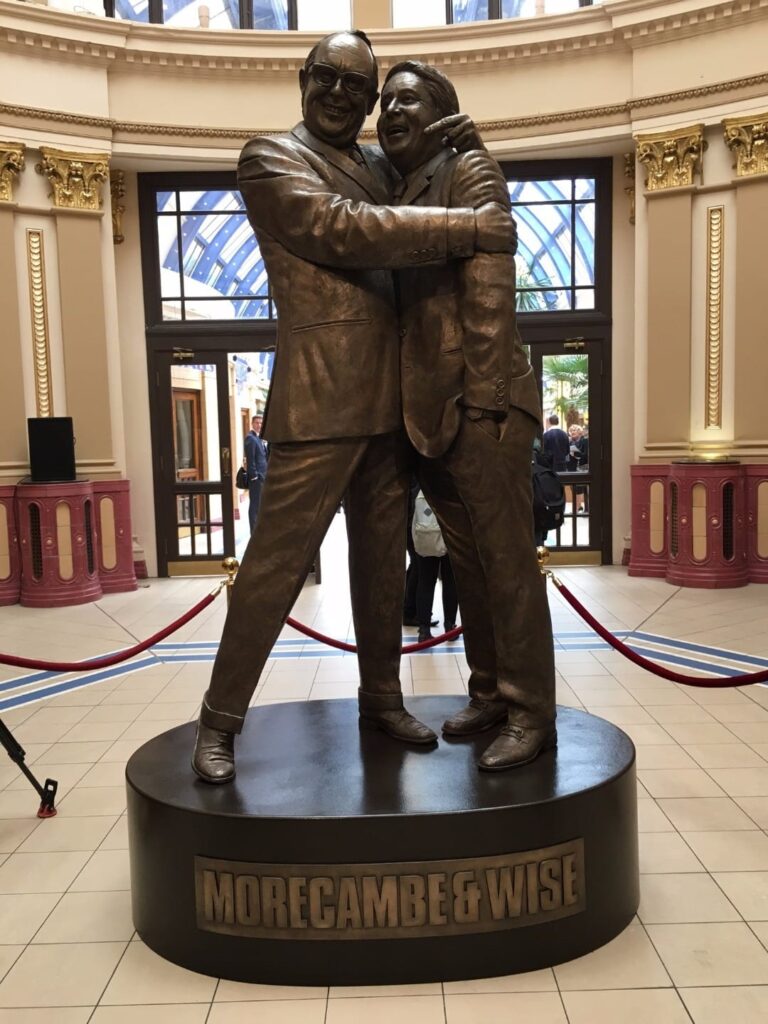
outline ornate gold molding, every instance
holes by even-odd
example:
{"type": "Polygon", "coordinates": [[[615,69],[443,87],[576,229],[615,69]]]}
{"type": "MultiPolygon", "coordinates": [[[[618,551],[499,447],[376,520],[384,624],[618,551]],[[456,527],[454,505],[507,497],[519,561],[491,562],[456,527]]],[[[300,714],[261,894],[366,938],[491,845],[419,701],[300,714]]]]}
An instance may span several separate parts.
{"type": "Polygon", "coordinates": [[[110,175],[111,209],[112,217],[113,239],[114,244],[121,244],[124,240],[122,229],[122,217],[125,211],[125,207],[120,201],[126,196],[125,181],[125,172],[121,170],[111,170],[110,175]]]}
{"type": "Polygon", "coordinates": [[[634,137],[638,145],[637,160],[646,166],[646,188],[648,192],[693,185],[694,175],[700,168],[700,161],[705,145],[703,138],[703,125],[699,124],[671,132],[667,131],[649,134],[640,134],[634,137]]]}
{"type": "Polygon", "coordinates": [[[768,113],[737,118],[725,119],[723,123],[725,143],[734,155],[735,159],[734,166],[738,177],[768,173],[768,113]]]}
{"type": "Polygon", "coordinates": [[[27,257],[29,280],[32,329],[34,374],[37,417],[53,416],[53,401],[51,377],[44,256],[43,232],[38,229],[27,229],[27,257]]]}
{"type": "Polygon", "coordinates": [[[21,143],[6,142],[0,141],[0,202],[11,202],[13,198],[14,179],[23,171],[25,164],[25,145],[21,143]]]}
{"type": "Polygon", "coordinates": [[[705,383],[705,427],[721,428],[722,424],[722,404],[723,288],[724,206],[714,206],[707,209],[707,275],[705,336],[706,358],[705,383]]]}
{"type": "Polygon", "coordinates": [[[636,176],[635,152],[624,154],[624,176],[631,183],[623,189],[629,200],[630,206],[629,220],[630,224],[634,225],[636,220],[636,202],[635,204],[636,192],[635,184],[636,176]]]}
{"type": "Polygon", "coordinates": [[[54,206],[60,208],[98,211],[102,209],[103,203],[102,191],[100,185],[108,179],[108,154],[79,153],[45,147],[41,147],[42,161],[36,165],[37,172],[47,177],[53,189],[51,196],[54,200],[54,206]]]}

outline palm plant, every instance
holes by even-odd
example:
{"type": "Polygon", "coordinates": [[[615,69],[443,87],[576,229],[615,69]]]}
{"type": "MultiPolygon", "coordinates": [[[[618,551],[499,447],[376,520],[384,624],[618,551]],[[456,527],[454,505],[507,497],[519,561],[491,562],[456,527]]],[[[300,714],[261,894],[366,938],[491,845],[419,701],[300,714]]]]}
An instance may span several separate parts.
{"type": "Polygon", "coordinates": [[[543,362],[544,389],[557,393],[551,404],[561,417],[565,420],[569,411],[575,409],[582,413],[588,411],[589,395],[589,381],[588,356],[584,354],[569,354],[557,356],[547,356],[543,362]]]}

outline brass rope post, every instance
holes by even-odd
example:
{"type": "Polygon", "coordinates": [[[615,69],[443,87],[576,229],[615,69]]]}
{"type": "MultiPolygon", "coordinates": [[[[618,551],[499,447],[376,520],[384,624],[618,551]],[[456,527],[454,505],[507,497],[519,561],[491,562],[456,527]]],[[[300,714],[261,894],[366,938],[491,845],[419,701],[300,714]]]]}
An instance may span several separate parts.
{"type": "Polygon", "coordinates": [[[232,598],[232,590],[239,567],[239,563],[238,559],[232,556],[228,556],[222,561],[222,566],[227,574],[227,577],[223,584],[226,588],[227,602],[228,609],[232,598]]]}

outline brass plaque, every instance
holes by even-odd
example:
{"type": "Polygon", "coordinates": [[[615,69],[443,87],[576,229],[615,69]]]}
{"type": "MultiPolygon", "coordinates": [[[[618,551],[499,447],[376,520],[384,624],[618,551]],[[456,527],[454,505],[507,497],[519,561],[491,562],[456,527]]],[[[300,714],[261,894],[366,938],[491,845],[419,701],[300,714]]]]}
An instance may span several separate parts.
{"type": "Polygon", "coordinates": [[[539,924],[582,912],[586,904],[583,838],[550,847],[500,856],[405,863],[329,865],[262,864],[195,857],[196,915],[199,929],[246,937],[303,940],[414,938],[487,932],[539,924]]]}

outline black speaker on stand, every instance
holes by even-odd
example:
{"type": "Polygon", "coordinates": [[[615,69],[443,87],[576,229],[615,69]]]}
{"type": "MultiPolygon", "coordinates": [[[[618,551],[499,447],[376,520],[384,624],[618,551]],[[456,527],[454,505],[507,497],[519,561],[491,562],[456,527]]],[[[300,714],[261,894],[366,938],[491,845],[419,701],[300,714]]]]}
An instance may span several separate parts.
{"type": "Polygon", "coordinates": [[[74,447],[75,443],[72,417],[41,417],[28,419],[28,431],[30,470],[30,482],[38,483],[72,482],[76,480],[76,469],[74,447]]]}

